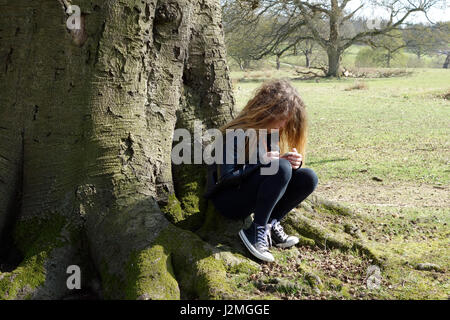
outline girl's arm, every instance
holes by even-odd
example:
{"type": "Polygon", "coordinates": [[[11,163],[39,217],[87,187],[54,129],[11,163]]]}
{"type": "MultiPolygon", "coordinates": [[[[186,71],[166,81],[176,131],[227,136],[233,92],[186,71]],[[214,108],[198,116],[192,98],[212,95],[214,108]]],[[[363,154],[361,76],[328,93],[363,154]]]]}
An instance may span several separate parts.
{"type": "Polygon", "coordinates": [[[219,180],[223,180],[231,178],[240,176],[243,172],[243,167],[238,166],[237,163],[237,159],[238,157],[237,152],[237,148],[236,143],[233,142],[233,150],[232,163],[227,163],[227,147],[225,142],[223,145],[223,164],[219,164],[219,180]]]}

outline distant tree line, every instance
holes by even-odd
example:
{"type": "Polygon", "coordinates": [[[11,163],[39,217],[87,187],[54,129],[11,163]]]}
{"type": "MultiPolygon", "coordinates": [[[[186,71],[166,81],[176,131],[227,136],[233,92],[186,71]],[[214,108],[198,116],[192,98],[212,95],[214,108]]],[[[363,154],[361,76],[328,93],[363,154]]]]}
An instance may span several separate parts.
{"type": "Polygon", "coordinates": [[[353,45],[369,45],[361,54],[359,60],[369,59],[379,65],[390,67],[392,60],[405,50],[414,54],[419,61],[426,55],[442,55],[446,57],[443,68],[448,68],[450,60],[450,22],[433,22],[418,24],[410,24],[408,18],[415,13],[427,14],[430,9],[444,7],[445,1],[439,0],[384,0],[380,1],[374,0],[363,1],[341,0],[302,1],[298,0],[222,0],[224,26],[228,55],[243,69],[247,69],[251,61],[256,61],[268,56],[274,56],[277,68],[280,68],[280,57],[290,55],[304,55],[306,68],[314,67],[324,69],[326,76],[340,76],[342,57],[345,51],[353,45]],[[389,12],[389,17],[379,20],[374,17],[367,18],[359,14],[365,5],[389,12]],[[364,3],[350,10],[349,3],[364,3]]]}

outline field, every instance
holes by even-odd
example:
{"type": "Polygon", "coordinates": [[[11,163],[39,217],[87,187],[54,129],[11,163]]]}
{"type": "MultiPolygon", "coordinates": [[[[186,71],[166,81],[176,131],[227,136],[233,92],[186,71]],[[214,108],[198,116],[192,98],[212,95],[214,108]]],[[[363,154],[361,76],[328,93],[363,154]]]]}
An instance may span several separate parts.
{"type": "MultiPolygon", "coordinates": [[[[274,297],[294,299],[315,298],[362,299],[370,298],[395,299],[447,299],[450,295],[449,279],[450,255],[450,195],[449,144],[450,122],[450,71],[441,69],[408,69],[411,73],[402,77],[329,80],[292,80],[307,106],[309,121],[309,136],[305,166],[314,169],[319,177],[319,184],[315,194],[338,203],[349,209],[357,221],[344,216],[336,218],[329,212],[318,220],[329,220],[326,227],[344,232],[343,222],[356,224],[359,235],[373,251],[387,261],[383,270],[381,288],[370,290],[366,286],[368,262],[353,253],[343,253],[339,250],[312,248],[303,245],[295,249],[275,252],[281,262],[272,267],[263,266],[262,270],[249,276],[254,280],[246,290],[259,297],[274,297]],[[319,274],[323,283],[322,290],[309,291],[296,276],[297,268],[308,268],[319,274]],[[276,285],[283,282],[283,277],[289,280],[290,286],[276,285]]],[[[280,70],[271,69],[232,73],[237,109],[241,109],[264,79],[284,77],[297,78],[294,70],[286,65],[280,70]]]]}

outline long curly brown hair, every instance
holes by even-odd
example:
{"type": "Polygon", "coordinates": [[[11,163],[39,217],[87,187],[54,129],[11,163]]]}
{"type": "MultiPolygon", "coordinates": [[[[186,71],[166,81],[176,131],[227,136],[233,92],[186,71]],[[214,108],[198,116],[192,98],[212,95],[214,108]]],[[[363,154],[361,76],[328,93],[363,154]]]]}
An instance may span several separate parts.
{"type": "Polygon", "coordinates": [[[268,129],[274,122],[287,119],[285,126],[279,130],[280,142],[280,154],[290,151],[294,147],[303,157],[303,164],[306,160],[305,152],[307,141],[307,131],[308,129],[306,107],[297,90],[291,84],[288,80],[282,79],[273,79],[265,82],[257,89],[253,98],[248,101],[246,105],[234,119],[219,129],[224,133],[229,129],[268,129]]]}

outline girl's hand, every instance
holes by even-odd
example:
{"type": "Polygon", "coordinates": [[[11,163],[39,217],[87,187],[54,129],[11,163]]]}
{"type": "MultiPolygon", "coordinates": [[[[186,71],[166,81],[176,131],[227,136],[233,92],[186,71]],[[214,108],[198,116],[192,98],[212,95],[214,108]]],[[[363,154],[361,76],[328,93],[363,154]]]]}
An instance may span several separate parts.
{"type": "Polygon", "coordinates": [[[287,153],[280,157],[289,161],[290,162],[293,169],[298,169],[300,166],[302,162],[302,155],[297,152],[296,148],[292,148],[292,152],[287,153]]]}
{"type": "Polygon", "coordinates": [[[264,155],[265,161],[266,162],[270,162],[268,161],[279,159],[280,157],[279,152],[277,151],[270,151],[272,152],[268,152],[264,155]]]}

